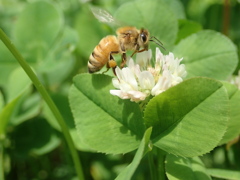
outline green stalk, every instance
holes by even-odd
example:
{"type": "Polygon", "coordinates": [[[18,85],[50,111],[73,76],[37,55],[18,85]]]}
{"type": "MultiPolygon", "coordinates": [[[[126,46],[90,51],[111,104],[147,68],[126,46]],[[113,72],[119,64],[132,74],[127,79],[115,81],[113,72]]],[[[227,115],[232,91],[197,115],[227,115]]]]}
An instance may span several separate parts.
{"type": "Polygon", "coordinates": [[[229,35],[229,31],[230,17],[230,9],[231,11],[230,5],[230,1],[228,0],[224,0],[223,16],[222,31],[222,33],[226,35],[227,36],[229,35]]]}
{"type": "Polygon", "coordinates": [[[2,180],[6,179],[4,177],[4,151],[3,144],[1,144],[3,142],[0,142],[0,167],[1,167],[0,172],[0,179],[2,180]]]}
{"type": "Polygon", "coordinates": [[[70,153],[72,157],[76,172],[79,180],[84,180],[81,163],[80,164],[80,159],[76,150],[74,144],[67,127],[63,118],[58,109],[54,103],[44,87],[31,68],[24,59],[6,35],[0,27],[0,38],[12,54],[17,60],[22,67],[33,83],[38,91],[41,95],[51,110],[58,122],[62,130],[64,136],[69,147],[70,153]]]}
{"type": "Polygon", "coordinates": [[[148,153],[148,159],[150,171],[150,175],[152,180],[157,180],[158,179],[157,176],[157,171],[156,166],[154,162],[153,155],[153,151],[149,152],[148,153]]]}
{"type": "Polygon", "coordinates": [[[159,179],[164,180],[166,180],[165,167],[166,152],[160,149],[157,149],[158,163],[158,175],[159,179]]]}

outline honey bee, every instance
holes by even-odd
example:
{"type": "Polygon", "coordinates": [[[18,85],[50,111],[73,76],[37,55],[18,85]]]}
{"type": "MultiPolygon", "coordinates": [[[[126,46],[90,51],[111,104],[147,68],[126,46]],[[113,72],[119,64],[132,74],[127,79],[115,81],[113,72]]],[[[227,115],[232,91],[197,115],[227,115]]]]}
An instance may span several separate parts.
{"type": "MultiPolygon", "coordinates": [[[[126,26],[118,28],[116,32],[117,36],[111,35],[104,37],[94,49],[89,58],[88,65],[88,69],[89,73],[93,73],[101,70],[104,65],[106,65],[107,69],[105,72],[112,68],[115,75],[115,69],[117,66],[117,64],[113,57],[113,54],[121,54],[122,59],[121,63],[120,68],[123,68],[125,64],[127,59],[126,55],[126,51],[130,50],[133,51],[131,57],[136,53],[147,51],[149,45],[149,41],[152,41],[162,46],[162,44],[159,40],[154,37],[150,37],[150,32],[142,27],[139,31],[136,27],[126,26]]],[[[113,22],[113,17],[102,9],[100,13],[98,9],[93,12],[95,16],[101,21],[109,19],[113,22]]]]}

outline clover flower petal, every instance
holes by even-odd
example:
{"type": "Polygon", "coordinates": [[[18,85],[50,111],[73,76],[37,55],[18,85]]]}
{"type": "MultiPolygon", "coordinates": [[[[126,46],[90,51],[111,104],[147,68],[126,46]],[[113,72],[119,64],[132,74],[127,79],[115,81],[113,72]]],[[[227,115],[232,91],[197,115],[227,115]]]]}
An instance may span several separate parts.
{"type": "Polygon", "coordinates": [[[147,89],[152,89],[154,85],[155,84],[153,75],[148,71],[143,71],[139,74],[138,78],[139,80],[139,84],[141,88],[141,89],[145,90],[144,89],[146,90],[147,89]]]}
{"type": "Polygon", "coordinates": [[[182,59],[175,58],[173,53],[169,53],[168,55],[163,55],[158,47],[156,50],[155,63],[153,67],[150,62],[152,55],[152,51],[150,50],[137,54],[136,59],[136,64],[131,57],[127,62],[127,66],[122,69],[116,67],[116,76],[118,77],[112,79],[113,86],[118,90],[110,90],[110,94],[117,96],[122,99],[129,99],[132,101],[137,102],[145,100],[145,98],[151,95],[155,96],[165,91],[171,87],[176,85],[182,82],[184,77],[186,77],[187,73],[185,69],[185,65],[180,63],[182,59]]]}

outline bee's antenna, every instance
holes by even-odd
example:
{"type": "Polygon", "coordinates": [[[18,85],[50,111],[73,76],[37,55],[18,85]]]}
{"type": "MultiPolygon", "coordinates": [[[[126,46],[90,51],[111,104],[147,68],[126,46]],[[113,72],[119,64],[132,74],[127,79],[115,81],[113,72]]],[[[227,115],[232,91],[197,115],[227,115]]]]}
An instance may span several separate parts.
{"type": "Polygon", "coordinates": [[[152,36],[149,41],[151,41],[155,43],[161,47],[166,51],[167,50],[163,47],[163,43],[154,36],[152,36]]]}
{"type": "Polygon", "coordinates": [[[153,39],[154,38],[159,44],[163,45],[163,43],[158,39],[154,36],[153,36],[149,39],[153,39]]]}

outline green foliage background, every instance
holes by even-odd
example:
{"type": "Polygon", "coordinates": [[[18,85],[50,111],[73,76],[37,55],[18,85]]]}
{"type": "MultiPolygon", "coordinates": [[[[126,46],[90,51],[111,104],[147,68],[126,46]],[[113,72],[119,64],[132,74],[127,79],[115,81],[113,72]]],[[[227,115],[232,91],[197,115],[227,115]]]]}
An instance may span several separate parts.
{"type": "MultiPolygon", "coordinates": [[[[67,125],[82,162],[85,179],[145,179],[149,177],[153,168],[148,163],[152,160],[146,154],[152,151],[153,165],[162,152],[155,150],[160,149],[168,153],[163,165],[168,179],[210,179],[225,178],[240,179],[240,142],[233,143],[233,139],[239,136],[240,130],[240,94],[238,88],[226,81],[233,75],[237,75],[239,67],[240,29],[240,2],[236,0],[230,0],[228,10],[225,1],[213,0],[134,0],[130,1],[118,0],[95,0],[91,1],[65,0],[0,0],[0,26],[9,37],[31,67],[46,88],[59,109],[67,125]],[[135,26],[138,28],[145,27],[155,36],[162,41],[167,51],[162,53],[173,52],[176,57],[183,57],[188,75],[184,82],[150,100],[143,112],[136,103],[125,100],[121,100],[109,94],[109,90],[114,88],[111,83],[112,73],[91,75],[87,74],[87,64],[88,58],[93,49],[103,37],[109,34],[115,34],[115,28],[100,22],[94,17],[89,7],[95,5],[108,11],[123,24],[135,26]]],[[[2,42],[0,42],[0,178],[21,180],[36,179],[76,179],[76,174],[61,129],[52,113],[18,63],[2,42]]],[[[152,44],[153,53],[156,46],[152,44]]]]}

